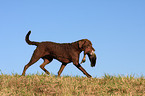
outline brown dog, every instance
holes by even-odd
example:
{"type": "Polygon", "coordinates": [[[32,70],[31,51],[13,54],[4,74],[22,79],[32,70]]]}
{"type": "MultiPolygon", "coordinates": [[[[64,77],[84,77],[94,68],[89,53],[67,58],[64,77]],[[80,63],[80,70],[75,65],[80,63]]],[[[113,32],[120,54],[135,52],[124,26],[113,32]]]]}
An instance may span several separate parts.
{"type": "Polygon", "coordinates": [[[63,63],[62,64],[59,71],[58,70],[58,75],[59,77],[64,68],[68,63],[73,62],[74,65],[80,70],[88,77],[91,77],[91,75],[90,75],[86,72],[84,68],[83,69],[79,63],[79,56],[82,51],[84,51],[84,57],[82,61],[83,63],[85,60],[86,54],[88,55],[91,62],[91,66],[94,67],[96,62],[96,56],[94,52],[96,50],[92,47],[92,43],[87,39],[83,39],[72,43],[65,43],[59,44],[61,43],[47,42],[37,42],[31,41],[29,40],[29,36],[31,32],[30,30],[27,34],[25,39],[28,44],[31,45],[36,45],[37,47],[34,52],[29,63],[26,65],[25,66],[22,75],[25,75],[27,68],[36,62],[41,58],[45,61],[40,65],[40,68],[46,72],[49,76],[50,73],[44,68],[46,64],[50,63],[53,59],[56,59],[63,63]]]}

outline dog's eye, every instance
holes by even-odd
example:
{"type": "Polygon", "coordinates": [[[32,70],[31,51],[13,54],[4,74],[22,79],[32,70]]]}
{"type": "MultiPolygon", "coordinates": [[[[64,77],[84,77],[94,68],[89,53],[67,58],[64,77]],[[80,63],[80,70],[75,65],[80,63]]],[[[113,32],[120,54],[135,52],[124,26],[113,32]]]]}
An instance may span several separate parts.
{"type": "Polygon", "coordinates": [[[89,44],[86,46],[89,47],[91,45],[89,44]]]}

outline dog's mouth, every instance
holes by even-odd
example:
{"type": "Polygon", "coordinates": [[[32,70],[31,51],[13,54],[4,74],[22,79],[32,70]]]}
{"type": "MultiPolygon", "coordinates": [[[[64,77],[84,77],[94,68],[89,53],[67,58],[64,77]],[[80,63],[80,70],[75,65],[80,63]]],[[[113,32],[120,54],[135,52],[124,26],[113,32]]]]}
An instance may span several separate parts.
{"type": "Polygon", "coordinates": [[[92,49],[92,52],[87,54],[91,63],[91,67],[94,67],[96,63],[96,57],[97,59],[96,55],[92,49]]]}

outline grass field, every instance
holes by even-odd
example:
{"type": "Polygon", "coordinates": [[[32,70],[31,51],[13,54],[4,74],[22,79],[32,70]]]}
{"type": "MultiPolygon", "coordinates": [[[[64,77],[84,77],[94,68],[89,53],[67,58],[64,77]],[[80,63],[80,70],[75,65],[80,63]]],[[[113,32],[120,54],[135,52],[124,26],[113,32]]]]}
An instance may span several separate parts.
{"type": "Polygon", "coordinates": [[[1,74],[0,77],[0,96],[138,96],[145,96],[145,80],[144,76],[136,78],[133,76],[115,76],[105,75],[101,78],[95,78],[77,77],[72,77],[66,76],[60,77],[56,77],[52,75],[50,76],[48,76],[44,74],[39,74],[23,76],[17,75],[19,74],[7,75],[1,74]]]}

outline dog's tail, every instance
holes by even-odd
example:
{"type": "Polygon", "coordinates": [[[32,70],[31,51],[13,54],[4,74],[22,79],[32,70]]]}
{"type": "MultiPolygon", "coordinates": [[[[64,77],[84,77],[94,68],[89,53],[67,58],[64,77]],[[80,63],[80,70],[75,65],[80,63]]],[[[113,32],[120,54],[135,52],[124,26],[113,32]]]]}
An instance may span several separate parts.
{"type": "Polygon", "coordinates": [[[30,33],[31,35],[31,31],[29,31],[26,36],[25,38],[26,42],[30,45],[34,45],[38,46],[39,42],[30,41],[29,38],[30,33]]]}

